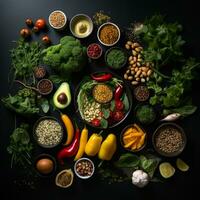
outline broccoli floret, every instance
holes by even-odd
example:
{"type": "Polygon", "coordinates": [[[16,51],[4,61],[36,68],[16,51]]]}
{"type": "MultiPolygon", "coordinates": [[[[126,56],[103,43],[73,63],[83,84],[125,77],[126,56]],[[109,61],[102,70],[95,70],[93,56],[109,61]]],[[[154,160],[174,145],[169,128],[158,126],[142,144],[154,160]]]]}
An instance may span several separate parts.
{"type": "Polygon", "coordinates": [[[71,41],[74,41],[76,39],[74,37],[70,36],[64,36],[64,37],[60,39],[60,43],[61,45],[65,45],[67,43],[71,41]]]}
{"type": "Polygon", "coordinates": [[[87,59],[86,50],[86,48],[82,46],[79,40],[71,36],[66,36],[60,39],[60,44],[49,47],[43,51],[44,55],[43,59],[44,63],[53,68],[59,75],[63,77],[64,74],[70,75],[73,72],[77,72],[81,70],[86,63],[87,59]]]}

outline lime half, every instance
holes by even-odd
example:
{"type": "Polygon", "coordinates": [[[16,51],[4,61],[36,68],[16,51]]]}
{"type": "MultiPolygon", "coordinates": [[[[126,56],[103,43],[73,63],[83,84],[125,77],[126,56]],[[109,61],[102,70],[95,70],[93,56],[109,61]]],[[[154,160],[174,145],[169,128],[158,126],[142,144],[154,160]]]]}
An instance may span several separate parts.
{"type": "Polygon", "coordinates": [[[161,173],[162,177],[167,178],[169,178],[173,176],[175,172],[175,168],[169,163],[168,162],[164,162],[160,164],[159,167],[160,175],[161,173]]]}
{"type": "Polygon", "coordinates": [[[185,172],[189,170],[189,166],[182,160],[179,158],[177,158],[176,163],[177,168],[182,171],[185,172]]]}

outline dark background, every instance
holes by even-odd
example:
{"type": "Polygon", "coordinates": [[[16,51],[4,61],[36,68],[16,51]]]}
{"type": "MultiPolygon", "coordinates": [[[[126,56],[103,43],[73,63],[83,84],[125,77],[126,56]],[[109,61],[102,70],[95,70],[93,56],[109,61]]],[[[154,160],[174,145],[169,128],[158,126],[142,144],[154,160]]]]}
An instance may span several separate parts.
{"type": "MultiPolygon", "coordinates": [[[[123,28],[128,26],[131,22],[141,20],[156,13],[160,13],[165,15],[169,21],[178,21],[183,25],[184,29],[183,35],[186,42],[186,54],[199,58],[200,54],[200,30],[199,19],[200,15],[197,4],[194,0],[186,1],[165,1],[125,0],[121,1],[111,0],[74,0],[72,1],[66,0],[0,0],[0,7],[1,10],[0,15],[0,42],[0,97],[7,95],[10,88],[8,81],[8,77],[10,61],[9,56],[9,51],[13,46],[11,41],[19,39],[19,30],[25,26],[24,22],[27,17],[35,19],[42,17],[47,19],[50,12],[57,9],[63,10],[69,18],[78,13],[84,13],[92,16],[97,10],[103,10],[111,15],[113,20],[123,28]]],[[[200,165],[199,161],[200,153],[199,147],[200,143],[199,125],[200,119],[200,109],[194,115],[180,122],[187,134],[188,138],[188,145],[181,157],[189,163],[190,167],[190,171],[184,174],[177,172],[173,178],[162,183],[152,183],[142,190],[135,187],[130,183],[118,183],[110,185],[94,180],[86,182],[77,181],[71,189],[67,190],[61,190],[55,187],[53,181],[42,181],[36,190],[31,192],[29,190],[21,189],[14,184],[13,181],[18,172],[10,169],[10,158],[6,151],[6,148],[9,142],[9,136],[14,126],[14,115],[1,106],[0,111],[0,175],[1,195],[0,199],[33,199],[38,198],[55,199],[59,199],[63,198],[68,199],[127,199],[127,198],[136,199],[193,199],[197,191],[197,183],[196,178],[199,174],[200,165]]],[[[199,81],[194,81],[192,94],[195,105],[200,105],[199,85],[199,81]]],[[[52,30],[47,34],[49,34],[54,43],[58,42],[59,35],[52,30]]],[[[126,123],[132,120],[130,116],[126,123]]],[[[115,130],[119,132],[121,127],[115,130]]]]}

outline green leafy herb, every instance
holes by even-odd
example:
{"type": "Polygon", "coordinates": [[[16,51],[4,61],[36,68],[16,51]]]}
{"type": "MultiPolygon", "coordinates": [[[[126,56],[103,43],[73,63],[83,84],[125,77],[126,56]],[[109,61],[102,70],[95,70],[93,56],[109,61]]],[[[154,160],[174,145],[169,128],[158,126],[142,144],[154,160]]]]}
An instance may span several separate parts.
{"type": "Polygon", "coordinates": [[[129,101],[127,96],[126,93],[123,97],[124,110],[125,108],[126,112],[129,108],[129,101]]]}
{"type": "Polygon", "coordinates": [[[30,138],[28,132],[28,128],[30,127],[26,124],[21,124],[20,127],[19,127],[15,129],[10,137],[10,143],[8,147],[7,148],[8,153],[11,154],[11,169],[13,165],[17,165],[23,168],[27,168],[26,167],[31,165],[31,152],[33,148],[33,146],[31,142],[30,143],[30,138]]]}
{"type": "Polygon", "coordinates": [[[50,75],[49,78],[54,84],[59,84],[66,81],[66,79],[61,77],[57,75],[50,75]]]}
{"type": "Polygon", "coordinates": [[[163,108],[167,108],[169,110],[185,106],[186,94],[191,88],[191,81],[196,77],[194,71],[198,68],[200,63],[197,63],[192,57],[185,62],[180,70],[176,69],[172,70],[172,74],[170,79],[168,81],[164,81],[158,74],[154,73],[150,80],[147,84],[148,88],[154,90],[154,94],[155,95],[150,98],[150,104],[152,105],[156,105],[160,104],[163,108]]]}
{"type": "Polygon", "coordinates": [[[11,110],[17,113],[28,117],[39,113],[39,109],[37,105],[36,98],[36,94],[33,90],[25,88],[24,88],[20,90],[13,96],[9,95],[8,97],[2,98],[2,101],[5,106],[6,107],[11,110]]]}
{"type": "Polygon", "coordinates": [[[115,101],[113,99],[111,102],[110,110],[113,111],[114,111],[115,107],[115,101]]]}
{"type": "Polygon", "coordinates": [[[40,102],[38,102],[41,107],[43,112],[46,113],[48,113],[49,109],[50,109],[49,102],[47,99],[43,98],[38,101],[40,102]]]}
{"type": "Polygon", "coordinates": [[[139,165],[140,161],[139,157],[135,155],[130,153],[126,153],[126,154],[121,155],[118,161],[116,163],[115,161],[115,166],[122,168],[133,168],[137,169],[139,165]]]}
{"type": "Polygon", "coordinates": [[[148,175],[152,178],[154,174],[154,173],[157,168],[160,161],[160,159],[159,158],[152,155],[149,155],[149,157],[141,155],[140,158],[140,166],[144,171],[148,173],[148,175]]]}
{"type": "Polygon", "coordinates": [[[176,23],[167,23],[162,15],[155,15],[150,18],[151,19],[146,19],[143,24],[139,29],[135,31],[135,35],[139,37],[145,44],[146,47],[143,52],[145,62],[150,62],[155,64],[155,68],[158,69],[170,61],[174,61],[181,60],[182,58],[182,47],[185,42],[180,34],[182,30],[182,26],[180,24],[176,23]]]}
{"type": "Polygon", "coordinates": [[[12,49],[11,51],[12,67],[11,69],[14,73],[14,79],[18,78],[23,80],[25,82],[31,78],[33,77],[33,71],[35,67],[37,67],[41,58],[41,53],[42,49],[39,43],[37,42],[33,42],[29,43],[24,41],[24,40],[21,39],[16,42],[17,46],[17,47],[12,49]]]}
{"type": "Polygon", "coordinates": [[[110,115],[110,113],[109,109],[102,108],[103,116],[105,119],[108,119],[110,115]]]}
{"type": "Polygon", "coordinates": [[[192,105],[187,105],[185,106],[173,109],[167,110],[169,109],[164,109],[163,112],[164,115],[167,115],[173,113],[177,113],[181,114],[181,116],[185,117],[194,113],[197,109],[197,107],[192,105]]]}
{"type": "Polygon", "coordinates": [[[141,169],[148,173],[148,175],[152,178],[153,178],[155,170],[156,170],[160,161],[160,158],[157,157],[150,154],[146,155],[147,156],[142,155],[139,157],[135,155],[130,153],[125,153],[127,154],[122,154],[117,162],[115,162],[115,166],[121,168],[131,168],[132,170],[141,169]]]}
{"type": "Polygon", "coordinates": [[[108,121],[106,119],[102,118],[101,119],[101,127],[103,128],[107,128],[108,126],[108,121]]]}

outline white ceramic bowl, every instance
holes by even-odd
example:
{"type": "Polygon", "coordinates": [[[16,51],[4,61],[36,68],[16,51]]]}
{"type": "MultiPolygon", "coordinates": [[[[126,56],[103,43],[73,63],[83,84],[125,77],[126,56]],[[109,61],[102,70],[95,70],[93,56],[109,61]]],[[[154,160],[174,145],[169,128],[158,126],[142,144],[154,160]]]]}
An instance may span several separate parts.
{"type": "Polygon", "coordinates": [[[97,37],[100,43],[104,45],[105,46],[114,46],[119,40],[121,36],[121,33],[119,27],[115,24],[111,22],[107,22],[103,24],[98,28],[97,35],[97,37]],[[115,42],[111,44],[107,44],[103,42],[100,38],[100,33],[101,29],[105,26],[107,26],[108,25],[114,25],[112,26],[116,27],[117,31],[118,29],[118,35],[119,33],[118,38],[115,42]]]}
{"type": "Polygon", "coordinates": [[[73,17],[70,21],[70,30],[73,35],[78,38],[85,38],[87,37],[92,33],[93,29],[93,23],[91,19],[88,15],[82,14],[78,14],[74,16],[73,17]],[[89,24],[90,28],[89,26],[89,32],[88,30],[87,34],[80,35],[76,33],[74,29],[75,29],[76,24],[80,21],[82,20],[86,20],[89,24]]]}
{"type": "Polygon", "coordinates": [[[74,171],[76,175],[77,176],[82,179],[87,179],[91,177],[92,177],[92,176],[94,173],[95,169],[93,161],[88,158],[84,157],[79,159],[75,162],[74,167],[74,171]],[[76,167],[79,162],[81,162],[82,161],[88,161],[92,164],[93,170],[91,175],[89,176],[82,176],[77,172],[76,167]]]}
{"type": "Polygon", "coordinates": [[[49,23],[51,27],[57,30],[63,30],[66,26],[67,22],[67,18],[64,12],[60,10],[56,10],[52,12],[51,12],[48,19],[49,23]],[[55,13],[55,12],[59,12],[64,16],[65,22],[63,25],[64,26],[57,27],[52,24],[50,19],[51,15],[55,13]]]}

